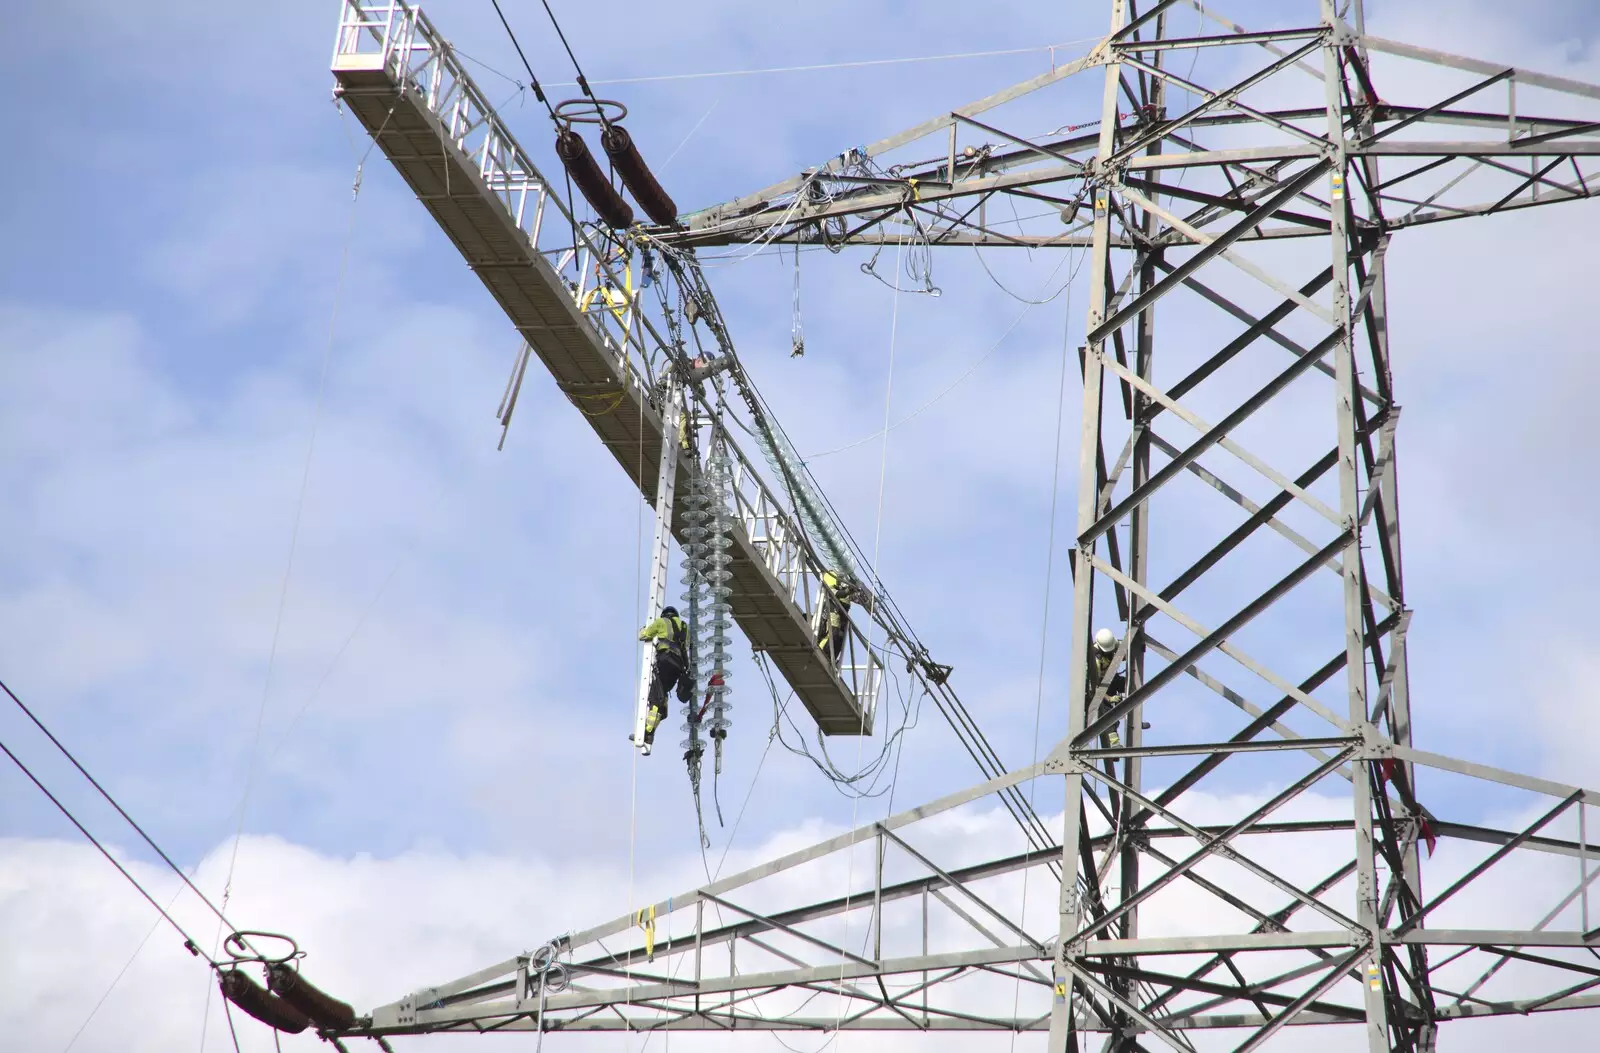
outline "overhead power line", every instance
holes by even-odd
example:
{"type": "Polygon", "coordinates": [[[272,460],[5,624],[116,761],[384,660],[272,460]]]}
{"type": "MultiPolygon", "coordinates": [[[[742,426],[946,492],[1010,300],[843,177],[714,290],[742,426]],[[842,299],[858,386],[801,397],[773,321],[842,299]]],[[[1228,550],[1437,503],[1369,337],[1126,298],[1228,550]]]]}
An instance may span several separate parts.
{"type": "Polygon", "coordinates": [[[586,96],[593,98],[588,82],[583,73],[580,65],[556,17],[547,0],[540,0],[574,68],[577,79],[576,83],[586,96]]]}
{"type": "Polygon", "coordinates": [[[4,742],[0,740],[0,749],[17,767],[118,871],[183,939],[185,947],[198,956],[203,955],[198,946],[178,922],[156,900],[130,872],[43,783],[32,771],[4,742]]]}
{"type": "Polygon", "coordinates": [[[498,0],[491,0],[494,8],[529,77],[530,86],[536,97],[546,107],[553,119],[556,113],[545,95],[520,43],[504,14],[498,0]]]}
{"type": "MultiPolygon", "coordinates": [[[[211,902],[189,877],[105,788],[93,777],[76,757],[20,698],[1,680],[0,689],[49,740],[55,747],[132,828],[140,837],[221,922],[235,929],[220,909],[211,902]]],[[[0,747],[24,773],[117,868],[188,941],[188,935],[130,874],[10,750],[0,743],[0,747]]]]}

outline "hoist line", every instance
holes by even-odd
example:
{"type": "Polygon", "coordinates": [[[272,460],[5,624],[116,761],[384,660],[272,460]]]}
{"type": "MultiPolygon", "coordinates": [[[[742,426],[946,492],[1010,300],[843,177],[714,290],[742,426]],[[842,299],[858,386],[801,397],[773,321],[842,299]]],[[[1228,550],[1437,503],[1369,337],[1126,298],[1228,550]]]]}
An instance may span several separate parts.
{"type": "MultiPolygon", "coordinates": [[[[936,705],[985,778],[995,778],[1008,770],[960,698],[946,684],[930,685],[936,705]]],[[[1035,848],[1044,849],[1053,845],[1053,838],[1016,787],[1008,787],[1000,793],[1002,803],[1021,826],[1035,848]]],[[[874,612],[875,618],[881,610],[894,635],[914,647],[915,657],[906,654],[909,664],[926,655],[927,650],[905,624],[892,598],[883,591],[878,597],[874,612]]],[[[808,467],[801,463],[800,468],[814,484],[813,493],[827,510],[834,525],[855,554],[864,562],[866,557],[841,521],[826,494],[817,487],[808,467]]],[[[772,427],[781,434],[781,424],[769,416],[772,427]]],[[[1048,865],[1054,874],[1058,872],[1059,864],[1052,862],[1048,865]]],[[[751,384],[749,388],[755,398],[762,398],[751,384]]]]}
{"type": "Polygon", "coordinates": [[[182,926],[154,898],[144,887],[43,783],[32,771],[4,742],[0,740],[0,749],[77,829],[118,871],[183,939],[186,948],[198,956],[203,956],[214,969],[218,964],[214,959],[204,954],[182,926]]]}
{"type": "MultiPolygon", "coordinates": [[[[943,715],[986,777],[996,777],[1007,770],[966,706],[947,685],[928,685],[929,691],[943,715]]],[[[1048,848],[1054,841],[1032,806],[1015,786],[999,794],[1003,804],[1023,828],[1034,848],[1048,848]]],[[[914,647],[919,656],[926,656],[926,648],[905,626],[903,616],[891,597],[881,591],[878,598],[895,633],[914,647]]],[[[816,483],[808,464],[801,461],[800,470],[812,481],[817,498],[825,507],[848,545],[864,558],[859,546],[842,523],[827,496],[816,483]]],[[[1027,304],[1008,329],[984,357],[988,357],[1033,306],[1027,304]]],[[[1064,255],[1043,284],[1045,288],[1067,260],[1064,255]]],[[[1068,288],[1082,263],[1081,254],[1072,276],[1062,286],[1068,288]]],[[[1058,873],[1058,864],[1050,863],[1052,873],[1058,873]]],[[[957,382],[963,380],[976,367],[976,363],[957,382]]],[[[774,419],[773,426],[781,432],[781,427],[774,419]]]]}
{"type": "MultiPolygon", "coordinates": [[[[922,404],[915,410],[888,426],[888,430],[894,430],[908,423],[940,401],[964,382],[986,361],[992,356],[1029,313],[1032,307],[1046,304],[1059,296],[1062,290],[1059,289],[1044,300],[1022,300],[1026,305],[990,347],[962,373],[937,394],[922,404]]],[[[808,465],[812,461],[856,448],[875,440],[884,434],[880,431],[847,444],[804,457],[804,463],[808,465]]],[[[1046,287],[1066,260],[1064,255],[1061,261],[1045,280],[1046,287]]]]}
{"type": "Polygon", "coordinates": [[[359,167],[357,180],[351,202],[335,288],[327,338],[321,363],[311,425],[292,525],[288,556],[279,594],[262,695],[256,718],[248,760],[246,779],[223,895],[224,907],[231,894],[231,884],[235,871],[239,846],[256,775],[256,763],[281,633],[287,598],[296,557],[316,445],[325,403],[326,388],[336,336],[338,319],[348,272],[359,199],[359,167]]]}
{"type": "MultiPolygon", "coordinates": [[[[69,1053],[73,1047],[139,957],[161,924],[159,917],[144,936],[64,1047],[62,1053],[69,1053]]],[[[387,578],[330,664],[316,687],[286,728],[284,735],[268,759],[269,764],[287,741],[289,731],[314,700],[388,585],[387,578]]],[[[375,145],[375,139],[364,152],[357,149],[354,139],[350,134],[347,112],[340,104],[338,110],[348,143],[357,165],[354,185],[359,187],[364,162],[375,145]]],[[[181,885],[167,904],[169,910],[175,905],[183,890],[181,885]]],[[[398,560],[390,573],[390,579],[399,568],[398,560]]],[[[392,107],[385,119],[385,126],[393,112],[392,107]]],[[[245,804],[241,799],[240,808],[245,804]]]]}
{"type": "Polygon", "coordinates": [[[658,177],[670,164],[699,130],[721,102],[718,97],[668,156],[654,169],[658,177]]]}
{"type": "MultiPolygon", "coordinates": [[[[228,905],[249,804],[256,778],[258,754],[287,601],[298,545],[321,418],[323,414],[328,376],[336,341],[337,325],[348,276],[350,259],[357,218],[364,163],[394,112],[392,105],[382,124],[356,166],[345,233],[341,250],[326,340],[320,368],[311,424],[292,524],[288,555],[279,594],[263,687],[248,754],[245,782],[221,897],[223,910],[228,905]]],[[[212,987],[208,984],[203,1012],[200,1047],[203,1053],[212,987]]],[[[211,955],[214,959],[223,936],[220,919],[211,955]]]]}
{"type": "MultiPolygon", "coordinates": [[[[139,957],[147,944],[159,929],[163,918],[157,917],[140,942],[64,1047],[61,1053],[70,1053],[70,1051],[139,957]]],[[[183,890],[181,885],[168,904],[169,911],[173,906],[183,890]]]]}
{"type": "MultiPolygon", "coordinates": [[[[634,743],[631,765],[628,883],[627,899],[630,916],[637,918],[637,906],[634,899],[637,843],[637,803],[638,769],[641,743],[634,743]]],[[[637,618],[642,611],[641,624],[647,624],[653,617],[645,607],[649,598],[644,596],[643,553],[643,507],[636,509],[636,533],[635,542],[636,572],[633,591],[637,618]]],[[[644,409],[647,396],[638,399],[636,454],[637,475],[636,484],[643,493],[645,415],[644,409]]],[[[654,643],[646,647],[636,647],[636,666],[632,684],[635,690],[643,681],[646,663],[654,658],[654,643]]],[[[633,956],[631,952],[624,968],[630,994],[626,1006],[631,1006],[633,956]]],[[[630,1047],[629,1029],[625,1028],[622,1035],[624,1051],[630,1047]]],[[[674,440],[663,431],[661,442],[665,444],[674,440]]],[[[663,702],[670,713],[670,704],[663,691],[663,702]]],[[[662,405],[663,420],[666,416],[666,406],[662,405]]],[[[657,479],[658,490],[663,480],[657,479]]]]}
{"type": "MultiPolygon", "coordinates": [[[[878,572],[887,474],[888,422],[892,404],[892,391],[900,296],[900,289],[895,287],[891,296],[891,325],[888,348],[888,362],[885,390],[885,426],[880,463],[880,477],[874,535],[873,559],[870,565],[875,583],[874,594],[878,593],[881,582],[878,572]]],[[[850,924],[850,903],[854,887],[855,845],[848,851],[845,893],[843,904],[844,936],[840,943],[847,943],[850,924]]],[[[857,734],[858,750],[855,767],[859,770],[864,752],[866,708],[860,706],[861,716],[857,734]]],[[[839,1036],[847,1001],[841,992],[838,998],[838,1010],[834,1031],[834,1038],[839,1036]]],[[[860,795],[852,797],[851,830],[856,829],[859,816],[860,795]]],[[[847,961],[841,954],[840,970],[836,986],[842,993],[847,961]]],[[[898,275],[904,251],[904,239],[897,241],[896,270],[898,275]]],[[[875,844],[875,851],[882,852],[881,840],[875,844]]],[[[871,648],[870,637],[866,643],[871,648]]]]}
{"type": "MultiPolygon", "coordinates": [[[[1048,518],[1043,601],[1042,606],[1034,731],[1030,765],[1038,763],[1039,745],[1042,722],[1042,705],[1048,649],[1048,634],[1055,548],[1065,396],[1072,310],[1069,277],[1064,322],[1053,451],[1052,488],[1048,518]]],[[[1023,874],[1019,925],[1026,927],[1029,884],[1032,867],[1026,867],[1023,874]]],[[[1021,972],[1019,968],[1014,988],[1013,1019],[1017,1016],[1020,1004],[1021,972]]],[[[1030,780],[1028,802],[1033,807],[1038,780],[1030,780]]],[[[1013,1030],[1010,1047],[1015,1050],[1016,1034],[1013,1030]]]]}
{"type": "MultiPolygon", "coordinates": [[[[992,57],[1048,52],[1083,43],[1095,43],[1103,38],[1093,37],[1067,41],[1053,45],[1038,45],[1029,47],[919,56],[848,61],[790,66],[641,76],[592,80],[591,85],[605,86],[758,75],[806,72],[992,57]]],[[[564,82],[552,84],[551,87],[567,87],[576,85],[564,82]]]]}
{"type": "MultiPolygon", "coordinates": [[[[994,778],[1008,770],[966,707],[947,684],[933,684],[925,679],[937,707],[985,778],[994,778]]],[[[796,457],[796,465],[778,467],[792,502],[798,500],[795,492],[803,488],[817,504],[818,519],[825,518],[845,548],[865,564],[866,556],[847,528],[808,466],[796,457]]],[[[662,246],[662,256],[686,285],[694,285],[707,311],[707,321],[725,353],[734,353],[716,310],[715,299],[705,282],[700,263],[692,253],[662,246]]],[[[907,627],[902,613],[887,592],[879,593],[872,613],[894,637],[904,642],[911,653],[906,655],[909,665],[929,662],[927,647],[907,627]]],[[[1035,848],[1048,849],[1055,841],[1019,789],[1011,787],[999,794],[1004,807],[1010,812],[1035,848]]],[[[736,379],[753,416],[771,432],[777,444],[793,450],[792,442],[749,376],[739,369],[736,379]]],[[[799,537],[814,559],[817,555],[816,546],[802,528],[799,537]]],[[[1059,863],[1050,862],[1051,873],[1059,873],[1059,863]]]]}
{"type": "MultiPolygon", "coordinates": [[[[875,584],[881,588],[881,579],[878,569],[879,557],[881,553],[881,535],[886,487],[887,459],[892,402],[892,390],[894,371],[900,289],[896,287],[891,298],[893,304],[889,345],[880,464],[880,479],[874,537],[873,559],[871,565],[875,584]]],[[[896,272],[898,276],[905,244],[903,237],[897,241],[896,272]]]]}
{"type": "MultiPolygon", "coordinates": [[[[277,743],[267,755],[264,766],[268,768],[290,740],[294,727],[316,700],[322,689],[331,678],[343,657],[374,611],[403,564],[407,553],[398,556],[377,590],[368,602],[351,630],[324,670],[316,685],[300,708],[287,723],[277,743]]],[[[117,974],[61,1053],[68,1053],[138,958],[160,924],[159,918],[117,974]]],[[[181,887],[169,903],[169,909],[183,891],[181,887]]]]}

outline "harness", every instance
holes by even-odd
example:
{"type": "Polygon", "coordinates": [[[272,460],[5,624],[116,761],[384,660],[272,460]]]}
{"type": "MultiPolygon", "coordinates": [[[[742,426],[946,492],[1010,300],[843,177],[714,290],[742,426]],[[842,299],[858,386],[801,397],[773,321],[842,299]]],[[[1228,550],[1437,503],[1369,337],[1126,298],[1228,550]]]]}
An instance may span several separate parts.
{"type": "Polygon", "coordinates": [[[675,617],[668,619],[671,630],[671,636],[665,639],[658,639],[657,644],[658,656],[669,656],[676,659],[681,664],[685,664],[687,659],[688,626],[686,622],[680,618],[675,617]]]}

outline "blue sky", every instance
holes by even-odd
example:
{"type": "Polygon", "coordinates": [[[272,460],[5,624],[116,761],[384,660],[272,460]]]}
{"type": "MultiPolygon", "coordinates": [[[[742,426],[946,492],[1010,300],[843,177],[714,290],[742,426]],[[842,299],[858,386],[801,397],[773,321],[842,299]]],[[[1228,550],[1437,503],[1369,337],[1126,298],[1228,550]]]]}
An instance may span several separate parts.
{"type": "MultiPolygon", "coordinates": [[[[367,159],[352,223],[351,184],[364,140],[331,104],[327,68],[337,4],[295,1],[264,10],[184,1],[136,11],[123,4],[26,5],[14,17],[14,83],[47,85],[0,102],[18,143],[0,206],[10,248],[0,282],[0,471],[10,512],[0,523],[0,673],[186,866],[229,839],[253,749],[259,760],[245,830],[335,860],[430,851],[445,857],[607,867],[628,855],[637,795],[637,857],[676,875],[698,857],[683,765],[669,750],[637,766],[628,745],[644,506],[544,376],[531,375],[504,453],[492,415],[516,345],[505,319],[379,154],[367,159]],[[312,419],[318,428],[271,685],[260,708],[312,419]],[[326,387],[314,409],[336,303],[326,387]]],[[[1584,251],[1600,228],[1600,208],[1587,204],[1409,234],[1390,253],[1402,476],[1418,738],[1426,748],[1595,784],[1595,618],[1587,391],[1597,378],[1584,251]]],[[[1064,721],[1068,594],[1062,554],[1071,518],[1077,385],[1069,372],[1054,603],[1040,688],[1041,611],[1062,341],[1082,335],[1083,296],[1029,309],[1000,349],[948,396],[890,436],[883,480],[880,574],[1009,762],[1028,758],[1039,691],[1047,729],[1064,721]]],[[[804,453],[869,437],[882,426],[891,323],[896,341],[893,420],[945,390],[1024,309],[966,257],[937,261],[941,298],[893,297],[845,255],[801,260],[806,359],[788,359],[793,258],[760,257],[709,271],[747,363],[804,453]]],[[[1043,53],[949,62],[615,86],[637,138],[682,206],[717,203],[1048,67],[1043,53]]],[[[800,8],[632,5],[621,20],[585,20],[578,4],[554,5],[591,80],[1036,46],[1097,36],[1103,4],[855,5],[826,1],[800,8]]],[[[1490,4],[1373,4],[1373,32],[1597,81],[1599,19],[1582,4],[1531,4],[1513,21],[1490,4]]],[[[882,814],[886,801],[846,802],[804,761],[773,744],[739,841],[882,814]]],[[[427,4],[434,21],[475,60],[491,97],[514,97],[520,68],[486,0],[427,4]]],[[[895,801],[902,805],[970,782],[975,774],[930,706],[905,747],[895,801]]],[[[766,745],[772,703],[742,654],[722,801],[730,826],[766,745]]],[[[870,443],[813,464],[853,532],[870,550],[877,526],[880,445],[870,443]]],[[[11,771],[0,772],[0,838],[67,839],[63,822],[11,771]]],[[[570,70],[537,4],[506,5],[542,81],[570,81],[570,70]]],[[[1057,259],[987,256],[998,277],[1025,296],[1045,286],[1057,259]]],[[[511,126],[547,165],[549,128],[531,97],[507,104],[511,126]]],[[[7,715],[0,734],[63,788],[66,773],[7,715]]],[[[1087,81],[1053,96],[1065,122],[1092,118],[1099,87],[1087,81]]],[[[1254,27],[1279,5],[1234,3],[1227,13],[1254,27]]],[[[126,845],[85,796],[67,797],[126,845]]],[[[836,739],[832,755],[847,766],[856,744],[836,739]]]]}

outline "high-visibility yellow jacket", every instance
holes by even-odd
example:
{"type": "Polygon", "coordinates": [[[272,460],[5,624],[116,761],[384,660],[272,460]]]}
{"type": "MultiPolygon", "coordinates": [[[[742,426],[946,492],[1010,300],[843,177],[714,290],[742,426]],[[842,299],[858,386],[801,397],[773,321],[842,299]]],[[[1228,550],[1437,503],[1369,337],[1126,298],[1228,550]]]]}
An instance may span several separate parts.
{"type": "Polygon", "coordinates": [[[825,610],[822,628],[825,633],[839,629],[842,625],[851,607],[851,601],[854,594],[848,583],[842,588],[838,577],[832,570],[824,570],[820,578],[824,591],[825,610]]]}
{"type": "Polygon", "coordinates": [[[638,637],[640,641],[654,640],[657,654],[669,653],[680,659],[685,658],[687,649],[688,627],[685,621],[679,617],[663,617],[657,618],[645,626],[639,633],[638,637]]]}

